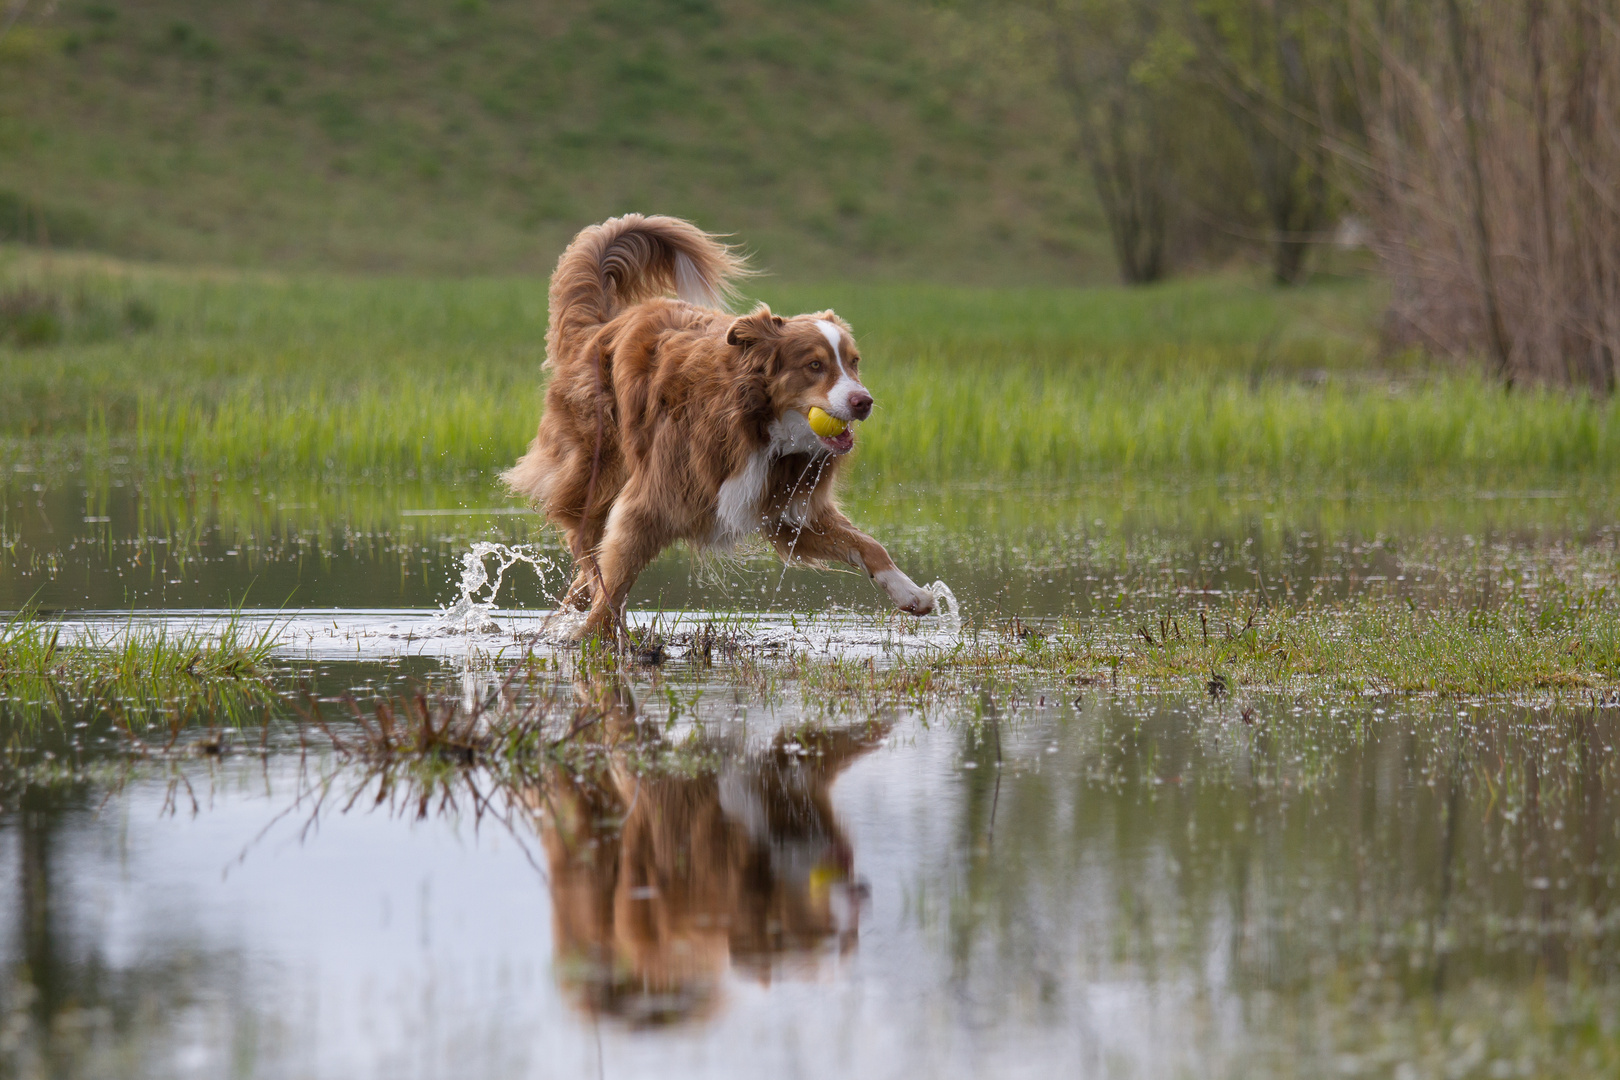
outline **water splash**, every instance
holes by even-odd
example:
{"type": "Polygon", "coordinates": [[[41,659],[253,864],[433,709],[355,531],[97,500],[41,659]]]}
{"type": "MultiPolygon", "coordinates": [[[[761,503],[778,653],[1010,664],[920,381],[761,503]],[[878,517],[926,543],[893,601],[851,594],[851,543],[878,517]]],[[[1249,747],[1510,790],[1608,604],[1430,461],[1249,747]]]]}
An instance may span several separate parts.
{"type": "Polygon", "coordinates": [[[533,544],[506,544],[479,540],[462,557],[462,571],[459,583],[460,597],[442,611],[438,621],[441,628],[451,633],[497,633],[501,627],[490,618],[490,613],[497,609],[497,600],[506,572],[519,563],[525,563],[536,571],[544,590],[548,572],[561,570],[557,562],[533,544]],[[497,561],[492,578],[486,561],[492,556],[497,561]]]}
{"type": "Polygon", "coordinates": [[[935,612],[941,623],[951,634],[960,634],[962,623],[957,600],[949,586],[942,580],[937,580],[925,588],[935,597],[935,612]]]}

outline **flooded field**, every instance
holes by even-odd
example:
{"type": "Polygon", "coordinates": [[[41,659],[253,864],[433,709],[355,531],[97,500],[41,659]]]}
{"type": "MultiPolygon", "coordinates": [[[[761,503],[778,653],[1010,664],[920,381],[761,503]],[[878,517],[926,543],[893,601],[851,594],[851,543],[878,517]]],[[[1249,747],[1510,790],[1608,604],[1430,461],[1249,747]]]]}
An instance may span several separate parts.
{"type": "Polygon", "coordinates": [[[257,681],[231,702],[12,687],[0,712],[0,1076],[1142,1076],[1609,1076],[1620,1066],[1620,727],[1611,656],[1617,534],[1606,496],[1552,490],[1449,498],[1214,490],[904,489],[854,498],[854,510],[919,581],[941,580],[957,610],[923,620],[891,617],[865,579],[772,564],[666,554],[632,595],[639,644],[621,660],[553,645],[546,623],[566,562],[529,516],[400,489],[299,506],[235,488],[188,498],[148,487],[14,477],[5,490],[0,607],[48,615],[56,647],[115,643],[133,631],[201,643],[229,631],[267,642],[257,681]],[[1195,638],[1265,652],[1271,630],[1244,612],[1359,610],[1360,603],[1462,622],[1512,608],[1507,647],[1544,625],[1557,654],[1591,661],[1499,693],[1407,692],[1298,672],[1258,681],[1225,652],[1151,677],[1142,658],[1195,638]]]}

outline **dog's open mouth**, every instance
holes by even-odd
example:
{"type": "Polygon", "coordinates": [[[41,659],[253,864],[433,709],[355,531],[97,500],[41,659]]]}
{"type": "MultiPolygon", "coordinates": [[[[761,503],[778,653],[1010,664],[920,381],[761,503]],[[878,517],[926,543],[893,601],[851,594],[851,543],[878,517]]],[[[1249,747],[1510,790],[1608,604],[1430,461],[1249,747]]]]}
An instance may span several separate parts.
{"type": "Polygon", "coordinates": [[[848,427],[837,436],[818,436],[823,445],[835,455],[841,455],[847,453],[853,448],[855,440],[853,427],[848,427]]]}

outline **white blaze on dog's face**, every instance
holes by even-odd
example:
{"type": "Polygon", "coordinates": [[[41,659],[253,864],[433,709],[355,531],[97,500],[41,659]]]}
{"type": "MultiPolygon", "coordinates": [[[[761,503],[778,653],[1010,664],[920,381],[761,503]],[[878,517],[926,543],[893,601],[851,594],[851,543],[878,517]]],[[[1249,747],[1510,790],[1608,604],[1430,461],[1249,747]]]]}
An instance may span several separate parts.
{"type": "Polygon", "coordinates": [[[864,418],[870,414],[872,399],[855,375],[859,360],[851,341],[846,351],[845,334],[841,327],[829,319],[818,319],[816,325],[832,350],[833,370],[838,377],[827,394],[828,406],[826,410],[835,417],[847,421],[864,418]]]}
{"type": "Polygon", "coordinates": [[[818,448],[839,455],[849,452],[855,443],[852,427],[833,437],[819,436],[809,430],[807,414],[813,406],[846,423],[865,419],[871,415],[874,400],[859,379],[859,354],[848,329],[829,312],[818,315],[796,317],[788,322],[778,350],[779,361],[771,395],[780,417],[776,428],[810,450],[818,448]]]}

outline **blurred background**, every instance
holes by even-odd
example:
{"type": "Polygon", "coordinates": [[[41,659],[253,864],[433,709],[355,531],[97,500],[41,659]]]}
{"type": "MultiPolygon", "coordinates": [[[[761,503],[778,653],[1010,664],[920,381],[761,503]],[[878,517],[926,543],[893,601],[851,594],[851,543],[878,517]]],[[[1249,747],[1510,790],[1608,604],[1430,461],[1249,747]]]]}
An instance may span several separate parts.
{"type": "Polygon", "coordinates": [[[548,272],[563,244],[581,226],[630,209],[684,215],[744,240],[766,266],[801,277],[896,275],[985,281],[1092,280],[1112,275],[1106,229],[1082,159],[1071,101],[996,11],[912,3],[817,3],[690,0],[212,3],[195,0],[113,3],[12,0],[0,53],[4,117],[3,225],[12,238],[171,260],[418,273],[548,272]]]}
{"type": "Polygon", "coordinates": [[[1143,282],[1245,260],[1266,267],[1279,284],[1343,265],[1329,253],[1370,247],[1400,284],[1386,336],[1451,354],[1475,353],[1499,374],[1613,387],[1620,326],[1615,4],[1592,0],[1370,3],[1361,0],[1049,0],[1021,3],[968,0],[294,0],[220,4],[194,0],[8,0],[0,40],[0,237],[175,262],[422,274],[544,273],[578,227],[630,209],[680,214],[743,239],[763,265],[794,280],[901,278],[980,284],[1143,282]]]}
{"type": "Polygon", "coordinates": [[[1616,300],[1615,14],[1603,3],[1307,3],[1302,0],[1054,0],[1029,4],[964,0],[553,0],[297,0],[223,5],[190,0],[125,3],[9,0],[0,45],[0,229],[8,239],[167,260],[414,273],[545,272],[577,227],[629,209],[680,214],[744,239],[762,264],[795,279],[902,277],[980,284],[1139,282],[1248,259],[1288,284],[1335,262],[1322,252],[1372,245],[1389,271],[1415,284],[1390,331],[1447,351],[1480,351],[1499,369],[1607,387],[1614,383],[1616,300]]]}

